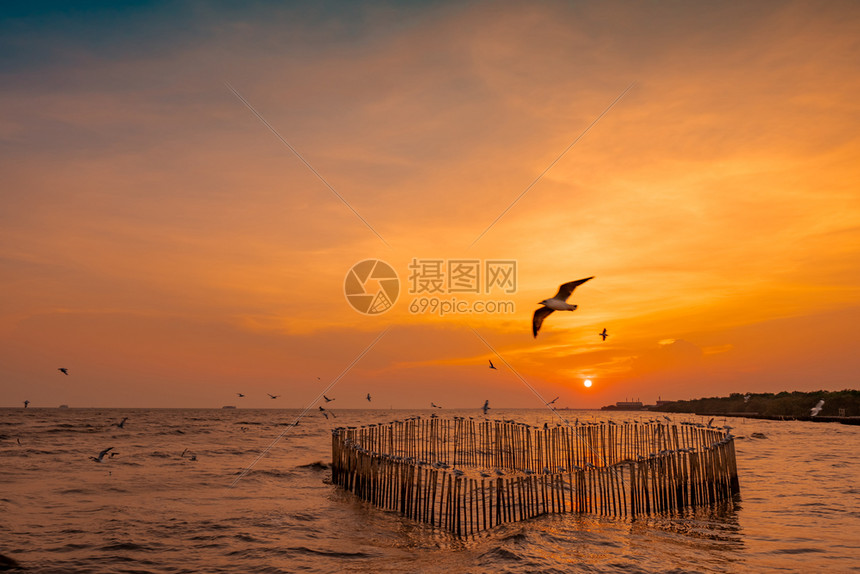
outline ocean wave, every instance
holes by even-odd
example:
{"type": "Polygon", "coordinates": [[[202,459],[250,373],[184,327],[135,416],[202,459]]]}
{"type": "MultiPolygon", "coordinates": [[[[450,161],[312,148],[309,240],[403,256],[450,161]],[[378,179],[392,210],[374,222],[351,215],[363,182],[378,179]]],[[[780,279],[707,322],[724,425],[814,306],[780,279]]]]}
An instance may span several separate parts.
{"type": "MultiPolygon", "coordinates": [[[[253,477],[289,478],[295,477],[295,473],[293,471],[285,470],[287,471],[271,469],[253,469],[246,473],[244,478],[253,477]]],[[[233,474],[239,475],[244,471],[238,471],[233,474]]]]}

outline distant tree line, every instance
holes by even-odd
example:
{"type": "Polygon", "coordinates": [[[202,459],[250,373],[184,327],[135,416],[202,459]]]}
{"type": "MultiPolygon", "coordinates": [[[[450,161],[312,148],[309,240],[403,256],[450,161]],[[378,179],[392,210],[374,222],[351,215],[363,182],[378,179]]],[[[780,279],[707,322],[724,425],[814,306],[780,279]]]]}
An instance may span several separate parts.
{"type": "Polygon", "coordinates": [[[823,417],[841,416],[840,409],[844,409],[844,416],[860,416],[860,390],[845,390],[833,392],[828,391],[764,393],[733,393],[726,397],[716,397],[672,402],[649,409],[663,412],[713,414],[743,414],[773,416],[809,417],[812,408],[821,400],[825,401],[818,416],[823,417]]]}

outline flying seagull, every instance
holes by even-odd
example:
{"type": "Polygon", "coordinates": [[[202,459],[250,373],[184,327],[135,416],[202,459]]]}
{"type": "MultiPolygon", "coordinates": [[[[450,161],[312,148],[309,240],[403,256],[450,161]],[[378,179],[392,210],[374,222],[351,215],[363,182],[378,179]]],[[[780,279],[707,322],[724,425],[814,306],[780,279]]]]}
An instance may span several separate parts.
{"type": "Polygon", "coordinates": [[[68,370],[67,368],[58,368],[58,370],[67,376],[69,375],[68,370]]]}
{"type": "Polygon", "coordinates": [[[366,396],[367,401],[370,402],[371,402],[371,396],[369,392],[366,396]]]}
{"type": "Polygon", "coordinates": [[[115,447],[109,447],[99,453],[98,457],[93,457],[95,456],[88,457],[92,460],[99,463],[102,463],[104,457],[108,452],[114,448],[115,447]]]}
{"type": "Polygon", "coordinates": [[[566,283],[561,285],[556,295],[552,298],[543,300],[539,304],[544,306],[539,308],[534,312],[533,319],[533,335],[536,337],[545,318],[554,311],[559,310],[563,310],[572,311],[577,309],[577,305],[573,305],[566,302],[576,287],[595,277],[590,277],[566,283]]]}
{"type": "Polygon", "coordinates": [[[442,407],[435,404],[436,403],[431,402],[431,407],[441,409],[442,407]]]}
{"type": "Polygon", "coordinates": [[[555,403],[560,397],[558,395],[557,397],[553,399],[554,400],[548,402],[547,405],[551,405],[555,403]]]}
{"type": "Polygon", "coordinates": [[[124,417],[121,422],[113,424],[116,426],[121,429],[124,429],[124,425],[125,423],[128,419],[128,417],[124,417]]]}
{"type": "Polygon", "coordinates": [[[244,397],[246,396],[242,393],[236,393],[239,398],[244,397]]]}
{"type": "Polygon", "coordinates": [[[326,403],[330,402],[334,400],[336,399],[333,399],[326,397],[328,396],[323,395],[324,400],[325,398],[326,403]]]}
{"type": "Polygon", "coordinates": [[[25,400],[23,402],[25,410],[28,406],[30,402],[29,400],[25,400]]]}
{"type": "Polygon", "coordinates": [[[274,395],[267,393],[270,398],[272,399],[276,399],[281,395],[274,395]]]}
{"type": "Polygon", "coordinates": [[[601,336],[604,342],[608,335],[606,328],[604,328],[600,334],[599,332],[599,336],[601,336]]]}
{"type": "Polygon", "coordinates": [[[489,368],[494,370],[498,370],[497,369],[493,364],[491,360],[489,360],[489,368]]]}
{"type": "Polygon", "coordinates": [[[823,405],[825,401],[823,399],[819,400],[815,407],[811,408],[811,416],[816,416],[819,414],[823,407],[823,405]]]}
{"type": "Polygon", "coordinates": [[[333,412],[327,410],[321,406],[318,407],[321,413],[325,415],[325,416],[327,420],[330,413],[333,418],[337,418],[333,412]]]}
{"type": "Polygon", "coordinates": [[[489,404],[489,400],[485,400],[485,402],[483,406],[482,407],[483,414],[486,416],[489,409],[490,409],[489,404]]]}

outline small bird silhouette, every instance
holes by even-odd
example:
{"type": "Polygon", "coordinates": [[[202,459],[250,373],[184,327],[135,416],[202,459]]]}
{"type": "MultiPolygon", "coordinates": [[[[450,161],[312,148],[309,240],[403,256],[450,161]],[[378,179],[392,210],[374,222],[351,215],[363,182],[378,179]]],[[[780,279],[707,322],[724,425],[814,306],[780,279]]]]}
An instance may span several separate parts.
{"type": "Polygon", "coordinates": [[[329,413],[333,418],[337,418],[333,412],[327,410],[321,406],[318,407],[321,413],[328,419],[329,413]]]}
{"type": "Polygon", "coordinates": [[[246,396],[242,393],[236,393],[238,397],[244,397],[246,396]]]}
{"type": "Polygon", "coordinates": [[[327,396],[323,395],[324,400],[325,398],[326,403],[330,402],[336,399],[328,398],[327,396]]]}
{"type": "Polygon", "coordinates": [[[818,401],[819,402],[815,405],[816,406],[811,408],[811,412],[810,416],[816,416],[819,414],[823,407],[825,401],[822,399],[818,401]]]}
{"type": "Polygon", "coordinates": [[[69,375],[68,370],[67,368],[58,368],[58,370],[67,376],[69,375]]]}
{"type": "Polygon", "coordinates": [[[435,404],[436,403],[431,402],[431,407],[441,409],[442,407],[435,404]]]}
{"type": "Polygon", "coordinates": [[[576,287],[594,278],[594,276],[562,284],[554,297],[543,300],[539,304],[544,306],[539,308],[534,312],[533,319],[533,336],[536,337],[545,318],[554,311],[559,310],[573,311],[577,309],[577,305],[573,305],[566,302],[576,287]]]}
{"type": "Polygon", "coordinates": [[[267,393],[270,398],[272,399],[276,399],[281,395],[274,395],[267,393]]]}
{"type": "Polygon", "coordinates": [[[125,423],[128,419],[128,417],[124,417],[119,423],[115,423],[114,426],[116,426],[121,429],[124,429],[124,425],[125,423]]]}
{"type": "Polygon", "coordinates": [[[601,333],[599,333],[599,336],[601,336],[604,342],[608,335],[606,328],[605,327],[601,333]]]}
{"type": "Polygon", "coordinates": [[[369,392],[366,396],[367,401],[370,402],[371,402],[371,396],[369,392]]]}
{"type": "Polygon", "coordinates": [[[489,400],[485,400],[485,402],[483,406],[482,407],[483,414],[486,416],[489,409],[490,409],[489,404],[489,400]]]}
{"type": "Polygon", "coordinates": [[[95,462],[102,463],[104,457],[108,452],[114,448],[115,447],[110,447],[106,449],[105,449],[99,453],[98,457],[90,456],[89,458],[95,462]]]}
{"type": "Polygon", "coordinates": [[[24,400],[23,402],[25,410],[27,408],[30,403],[30,401],[28,400],[24,400]]]}
{"type": "Polygon", "coordinates": [[[491,360],[489,360],[489,368],[494,370],[498,370],[497,369],[493,364],[491,360]]]}
{"type": "Polygon", "coordinates": [[[546,404],[551,405],[555,403],[560,397],[558,396],[551,401],[546,404]]]}

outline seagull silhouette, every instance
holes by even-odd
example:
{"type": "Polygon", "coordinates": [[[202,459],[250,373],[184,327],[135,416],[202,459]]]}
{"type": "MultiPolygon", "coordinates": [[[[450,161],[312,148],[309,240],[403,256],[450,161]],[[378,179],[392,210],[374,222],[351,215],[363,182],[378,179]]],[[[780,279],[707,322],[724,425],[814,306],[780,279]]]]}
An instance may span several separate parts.
{"type": "Polygon", "coordinates": [[[550,405],[554,404],[560,397],[558,395],[556,398],[546,404],[550,405]]]}
{"type": "Polygon", "coordinates": [[[128,417],[124,417],[119,423],[115,423],[114,426],[116,426],[121,429],[124,429],[124,425],[125,423],[128,419],[128,417]]]}
{"type": "Polygon", "coordinates": [[[114,448],[115,447],[110,447],[106,449],[105,449],[99,453],[98,457],[90,456],[89,458],[94,461],[102,464],[104,456],[108,453],[108,452],[114,448]]]}
{"type": "Polygon", "coordinates": [[[491,360],[489,360],[489,368],[494,370],[498,370],[497,369],[493,364],[491,360]]]}
{"type": "Polygon", "coordinates": [[[371,396],[369,392],[366,396],[367,401],[370,402],[371,402],[371,396]]]}
{"type": "Polygon", "coordinates": [[[330,402],[337,399],[333,399],[326,397],[328,396],[323,395],[324,400],[325,398],[326,403],[330,402]]]}
{"type": "Polygon", "coordinates": [[[442,407],[435,404],[436,403],[431,402],[431,407],[441,409],[442,407]]]}
{"type": "Polygon", "coordinates": [[[238,397],[244,397],[246,396],[242,393],[236,393],[238,397]]]}
{"type": "Polygon", "coordinates": [[[490,409],[489,404],[489,400],[485,400],[485,402],[483,406],[482,407],[483,414],[486,416],[489,409],[490,409]]]}
{"type": "Polygon", "coordinates": [[[595,277],[590,277],[562,284],[554,297],[543,300],[539,304],[544,306],[535,310],[532,323],[533,329],[533,336],[536,337],[545,318],[554,311],[559,310],[563,310],[572,311],[577,309],[577,305],[573,305],[566,302],[576,287],[595,277]]]}
{"type": "Polygon", "coordinates": [[[321,406],[318,407],[321,413],[325,415],[325,416],[327,420],[330,413],[333,418],[337,418],[333,412],[327,410],[321,406]]]}
{"type": "Polygon", "coordinates": [[[281,395],[274,395],[267,393],[270,398],[272,399],[276,399],[281,395]]]}
{"type": "Polygon", "coordinates": [[[58,368],[58,370],[67,376],[69,375],[68,370],[67,368],[58,368]]]}
{"type": "Polygon", "coordinates": [[[604,342],[608,335],[606,328],[605,327],[601,333],[599,333],[599,336],[601,336],[604,342]]]}
{"type": "Polygon", "coordinates": [[[30,401],[29,400],[25,400],[24,402],[23,400],[24,408],[26,409],[30,403],[30,401]]]}

